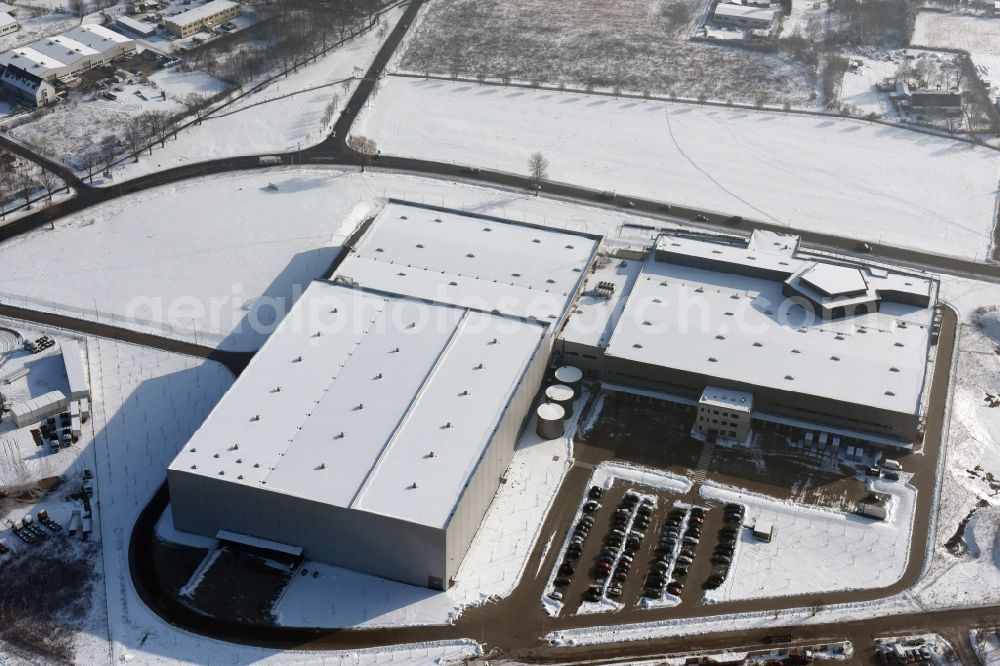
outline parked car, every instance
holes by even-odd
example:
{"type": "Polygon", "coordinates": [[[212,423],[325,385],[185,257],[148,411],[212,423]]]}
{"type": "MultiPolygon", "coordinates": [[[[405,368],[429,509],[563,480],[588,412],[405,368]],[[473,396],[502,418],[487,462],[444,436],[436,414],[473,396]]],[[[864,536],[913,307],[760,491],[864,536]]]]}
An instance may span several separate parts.
{"type": "Polygon", "coordinates": [[[601,508],[601,504],[595,500],[590,500],[585,503],[583,507],[583,511],[588,514],[596,512],[597,510],[601,508]]]}
{"type": "Polygon", "coordinates": [[[552,591],[548,596],[552,599],[558,601],[562,601],[563,599],[563,594],[559,591],[552,591]]]}
{"type": "Polygon", "coordinates": [[[721,554],[717,554],[712,557],[712,562],[716,564],[730,564],[732,560],[730,556],[721,554]]]}

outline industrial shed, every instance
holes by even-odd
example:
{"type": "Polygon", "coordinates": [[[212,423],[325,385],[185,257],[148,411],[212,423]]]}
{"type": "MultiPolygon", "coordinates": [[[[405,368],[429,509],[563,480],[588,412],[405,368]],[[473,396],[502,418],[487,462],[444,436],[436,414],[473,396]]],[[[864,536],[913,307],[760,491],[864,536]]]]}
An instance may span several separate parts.
{"type": "Polygon", "coordinates": [[[554,329],[577,292],[600,239],[426,208],[392,204],[383,211],[329,281],[314,281],[169,468],[168,477],[174,523],[177,529],[213,537],[238,535],[273,543],[277,550],[300,549],[305,557],[420,586],[444,590],[453,579],[504,474],[547,367],[554,329]],[[494,286],[487,300],[474,302],[480,283],[494,286]],[[507,298],[497,286],[507,277],[507,298]]]}

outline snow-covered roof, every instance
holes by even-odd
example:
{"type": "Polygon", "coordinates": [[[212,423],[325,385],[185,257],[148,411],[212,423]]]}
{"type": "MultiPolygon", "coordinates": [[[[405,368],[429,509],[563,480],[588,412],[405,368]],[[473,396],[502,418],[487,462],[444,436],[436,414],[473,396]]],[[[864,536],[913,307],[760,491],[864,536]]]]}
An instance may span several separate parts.
{"type": "Polygon", "coordinates": [[[774,17],[776,10],[766,7],[733,4],[723,2],[718,4],[713,15],[755,20],[772,21],[774,17]]]}
{"type": "Polygon", "coordinates": [[[925,307],[882,301],[879,311],[831,321],[820,320],[798,305],[791,305],[781,290],[784,282],[650,260],[636,283],[607,350],[607,355],[687,371],[749,386],[759,386],[817,396],[909,414],[918,410],[929,340],[932,310],[925,307]]]}
{"type": "Polygon", "coordinates": [[[0,11],[0,28],[4,28],[10,25],[17,23],[16,19],[9,13],[5,11],[0,11]]]}
{"type": "Polygon", "coordinates": [[[831,297],[858,293],[868,291],[868,285],[859,268],[826,263],[815,263],[800,274],[801,279],[825,295],[831,297]]]}
{"type": "Polygon", "coordinates": [[[752,411],[753,399],[753,393],[709,385],[705,387],[699,400],[699,403],[704,405],[725,408],[748,412],[752,411]]]}
{"type": "Polygon", "coordinates": [[[0,65],[14,65],[35,76],[44,77],[48,71],[65,67],[64,63],[41,52],[31,46],[23,46],[6,52],[0,55],[0,65]]]}
{"type": "Polygon", "coordinates": [[[570,315],[560,336],[564,341],[600,348],[606,347],[611,338],[616,323],[624,307],[631,289],[643,266],[643,261],[634,259],[624,259],[607,256],[598,258],[587,278],[579,297],[573,305],[570,315]],[[613,289],[608,289],[607,285],[611,285],[613,289]]]}
{"type": "Polygon", "coordinates": [[[98,24],[83,24],[72,29],[65,33],[64,36],[82,43],[102,53],[119,44],[126,44],[134,40],[115,31],[98,24]]]}
{"type": "Polygon", "coordinates": [[[381,514],[438,528],[444,527],[534,355],[541,345],[547,327],[541,323],[326,282],[313,282],[170,467],[174,469],[305,498],[326,504],[381,514]]]}
{"type": "Polygon", "coordinates": [[[116,22],[125,28],[133,31],[140,35],[147,36],[155,33],[156,29],[154,25],[140,21],[128,16],[120,16],[116,18],[116,22]]]}
{"type": "Polygon", "coordinates": [[[14,6],[8,3],[4,2],[0,2],[0,13],[12,14],[17,10],[14,6]]]}
{"type": "Polygon", "coordinates": [[[98,54],[97,50],[66,36],[61,35],[33,43],[31,48],[59,62],[63,65],[71,65],[85,57],[98,54]]]}
{"type": "Polygon", "coordinates": [[[598,237],[571,232],[391,202],[356,245],[355,250],[339,267],[338,274],[366,287],[511,315],[553,321],[561,317],[582,281],[600,242],[598,237]]]}
{"type": "Polygon", "coordinates": [[[758,239],[756,247],[767,247],[767,250],[753,249],[746,241],[734,239],[728,242],[721,238],[706,240],[673,235],[664,235],[659,238],[656,244],[657,253],[668,258],[678,255],[710,262],[719,266],[720,270],[732,270],[736,272],[744,272],[749,267],[787,276],[801,268],[802,262],[788,253],[784,243],[777,246],[770,246],[758,239]]]}
{"type": "Polygon", "coordinates": [[[188,26],[204,20],[218,13],[239,5],[239,3],[228,0],[212,0],[206,4],[186,11],[169,18],[168,21],[178,26],[188,26]]]}

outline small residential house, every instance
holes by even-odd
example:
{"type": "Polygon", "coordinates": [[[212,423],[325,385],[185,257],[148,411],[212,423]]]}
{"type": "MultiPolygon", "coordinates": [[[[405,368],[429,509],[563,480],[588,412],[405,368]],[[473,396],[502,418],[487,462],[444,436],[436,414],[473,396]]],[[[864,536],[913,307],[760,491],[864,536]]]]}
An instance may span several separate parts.
{"type": "MultiPolygon", "coordinates": [[[[11,34],[20,30],[20,25],[14,17],[12,13],[4,11],[0,11],[0,36],[11,34]]],[[[5,6],[1,2],[0,6],[5,6]]]]}

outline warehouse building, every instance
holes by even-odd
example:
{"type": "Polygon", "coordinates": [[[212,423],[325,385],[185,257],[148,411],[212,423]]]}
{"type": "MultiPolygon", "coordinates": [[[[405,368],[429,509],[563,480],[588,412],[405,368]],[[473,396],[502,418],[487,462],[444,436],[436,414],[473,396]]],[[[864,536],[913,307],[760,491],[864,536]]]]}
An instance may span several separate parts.
{"type": "Polygon", "coordinates": [[[57,93],[55,87],[49,82],[14,65],[9,65],[4,68],[0,68],[0,89],[4,90],[23,103],[38,107],[46,106],[57,101],[57,93]]]}
{"type": "Polygon", "coordinates": [[[413,584],[444,590],[453,579],[504,474],[547,367],[555,330],[561,325],[600,244],[600,238],[424,207],[391,203],[374,221],[330,279],[313,282],[167,471],[174,525],[184,531],[275,549],[413,584]]]}
{"type": "Polygon", "coordinates": [[[186,38],[231,20],[240,14],[240,3],[229,0],[212,0],[206,4],[165,19],[164,26],[167,31],[177,37],[186,38]]]}
{"type": "Polygon", "coordinates": [[[925,277],[860,265],[850,265],[800,255],[795,238],[755,232],[750,241],[721,237],[661,236],[644,261],[625,259],[595,263],[595,273],[605,271],[603,282],[617,285],[606,298],[585,287],[561,335],[557,347],[566,363],[579,364],[611,383],[656,390],[697,408],[696,435],[743,439],[746,420],[732,412],[724,419],[712,412],[741,399],[752,421],[781,427],[818,428],[838,438],[863,440],[882,445],[907,447],[920,438],[921,401],[931,344],[937,283],[925,277]],[[593,311],[616,313],[596,336],[593,327],[579,324],[601,319],[593,311]]]}
{"type": "Polygon", "coordinates": [[[0,11],[0,36],[11,34],[20,30],[20,26],[19,24],[12,14],[5,11],[0,11]]]}

